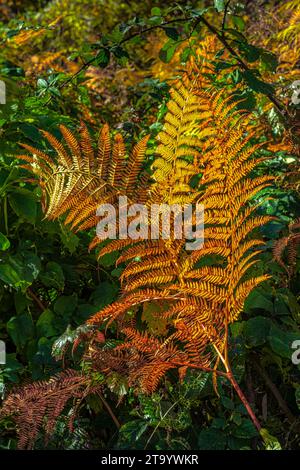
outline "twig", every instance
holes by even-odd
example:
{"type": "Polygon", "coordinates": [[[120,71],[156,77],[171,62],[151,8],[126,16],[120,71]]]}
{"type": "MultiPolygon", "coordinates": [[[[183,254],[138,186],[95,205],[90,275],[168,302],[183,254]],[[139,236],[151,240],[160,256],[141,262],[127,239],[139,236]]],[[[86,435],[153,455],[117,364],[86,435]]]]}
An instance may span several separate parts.
{"type": "Polygon", "coordinates": [[[286,416],[288,420],[291,424],[295,422],[296,418],[293,415],[277,387],[272,381],[266,371],[255,361],[253,361],[253,365],[254,367],[261,376],[277,401],[277,402],[279,406],[286,416]]]}
{"type": "Polygon", "coordinates": [[[42,302],[30,288],[29,289],[28,287],[27,292],[32,299],[33,299],[38,306],[42,312],[46,310],[47,308],[42,302]]]}
{"type": "Polygon", "coordinates": [[[226,22],[226,19],[228,11],[229,5],[231,0],[228,0],[225,5],[224,9],[224,13],[222,23],[222,35],[224,35],[224,31],[226,22]]]}
{"type": "Polygon", "coordinates": [[[117,428],[120,429],[121,425],[121,424],[118,419],[115,415],[107,401],[105,399],[103,395],[98,391],[97,393],[103,404],[107,410],[109,414],[114,422],[117,428]]]}

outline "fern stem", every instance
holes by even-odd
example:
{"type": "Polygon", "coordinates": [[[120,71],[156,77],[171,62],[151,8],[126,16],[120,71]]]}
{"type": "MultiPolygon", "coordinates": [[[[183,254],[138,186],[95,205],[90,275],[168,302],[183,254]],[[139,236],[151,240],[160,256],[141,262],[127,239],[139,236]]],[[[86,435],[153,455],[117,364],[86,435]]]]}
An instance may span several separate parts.
{"type": "Polygon", "coordinates": [[[235,390],[241,401],[245,407],[254,425],[259,433],[262,427],[255,414],[251,407],[251,406],[247,399],[236,380],[230,368],[226,375],[228,379],[232,385],[235,390]]]}

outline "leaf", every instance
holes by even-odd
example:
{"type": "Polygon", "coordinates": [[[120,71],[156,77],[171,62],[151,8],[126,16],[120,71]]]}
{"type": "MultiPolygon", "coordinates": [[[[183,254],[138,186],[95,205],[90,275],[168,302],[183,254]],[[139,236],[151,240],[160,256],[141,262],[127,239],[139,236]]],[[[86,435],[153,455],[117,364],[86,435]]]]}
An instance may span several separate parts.
{"type": "Polygon", "coordinates": [[[265,449],[268,450],[282,450],[281,446],[277,438],[273,436],[269,433],[267,429],[261,427],[260,434],[263,439],[265,445],[265,449]]]}
{"type": "Polygon", "coordinates": [[[115,266],[116,261],[120,255],[121,254],[117,251],[114,251],[114,252],[106,254],[99,259],[99,264],[102,266],[106,267],[115,266]]]}
{"type": "Polygon", "coordinates": [[[225,8],[225,1],[223,0],[214,0],[214,6],[218,12],[222,12],[225,8]]]}
{"type": "Polygon", "coordinates": [[[253,91],[264,94],[268,95],[269,94],[273,94],[274,92],[274,87],[271,85],[257,78],[252,71],[248,70],[242,72],[243,78],[247,84],[253,91]]]}
{"type": "Polygon", "coordinates": [[[275,72],[278,66],[278,60],[276,55],[268,51],[264,51],[264,50],[260,52],[260,57],[264,70],[275,72]]]}
{"type": "Polygon", "coordinates": [[[168,309],[168,302],[163,303],[156,301],[151,302],[145,303],[143,307],[143,311],[141,319],[147,323],[147,329],[151,334],[158,335],[163,335],[167,333],[167,320],[162,317],[162,313],[168,309]]]}
{"type": "Polygon", "coordinates": [[[224,450],[226,447],[226,435],[221,431],[214,428],[210,428],[212,429],[206,429],[201,431],[198,440],[198,449],[203,450],[224,450]]]}
{"type": "Polygon", "coordinates": [[[34,224],[36,219],[37,211],[36,199],[34,193],[24,188],[19,188],[14,190],[14,192],[9,193],[8,197],[10,205],[16,214],[16,215],[25,219],[34,224]]]}
{"type": "Polygon", "coordinates": [[[159,53],[159,57],[163,62],[168,63],[170,62],[174,55],[177,47],[178,45],[178,43],[174,43],[173,40],[169,40],[160,50],[159,53]]]}
{"type": "Polygon", "coordinates": [[[243,43],[239,43],[239,51],[242,56],[249,62],[254,62],[258,60],[260,56],[260,49],[246,42],[241,42],[243,43]]]}
{"type": "Polygon", "coordinates": [[[232,15],[231,18],[235,27],[239,29],[240,31],[244,31],[245,27],[245,23],[244,19],[240,16],[232,15]]]}
{"type": "Polygon", "coordinates": [[[113,372],[108,376],[107,380],[107,384],[110,390],[118,396],[120,397],[126,395],[128,391],[128,382],[126,378],[115,372],[113,372]]]}
{"type": "Polygon", "coordinates": [[[78,246],[80,241],[79,237],[69,230],[69,228],[64,225],[61,225],[61,230],[60,237],[63,244],[69,251],[72,255],[75,252],[78,246]]]}
{"type": "Polygon", "coordinates": [[[39,280],[47,287],[53,287],[59,290],[63,290],[65,281],[64,275],[63,271],[61,267],[58,263],[51,261],[47,263],[45,271],[39,275],[39,280]]]}
{"type": "Polygon", "coordinates": [[[6,361],[5,366],[0,368],[0,372],[4,374],[8,381],[16,383],[19,379],[19,377],[18,373],[22,371],[23,370],[23,366],[16,358],[16,353],[9,353],[7,354],[6,355],[6,361]]]}
{"type": "Polygon", "coordinates": [[[164,27],[164,30],[167,36],[175,41],[177,41],[179,37],[179,34],[176,28],[170,27],[164,27]]]}
{"type": "Polygon", "coordinates": [[[18,272],[16,272],[12,266],[8,263],[3,263],[5,264],[0,264],[0,279],[6,284],[10,285],[14,287],[19,287],[22,285],[23,281],[18,272]]]}
{"type": "Polygon", "coordinates": [[[118,45],[116,46],[114,46],[111,50],[115,57],[119,59],[124,58],[129,58],[129,56],[126,50],[120,46],[118,45]]]}
{"type": "Polygon", "coordinates": [[[34,331],[34,327],[32,319],[29,313],[27,312],[23,314],[16,317],[12,317],[7,324],[7,330],[9,334],[17,348],[19,350],[24,347],[28,340],[33,337],[34,331]]]}
{"type": "Polygon", "coordinates": [[[104,68],[109,64],[110,58],[110,52],[106,47],[105,49],[104,47],[100,49],[95,59],[95,64],[102,68],[104,68]]]}
{"type": "Polygon", "coordinates": [[[250,439],[257,436],[259,434],[258,433],[254,425],[249,419],[245,418],[243,418],[242,423],[241,425],[234,428],[233,433],[234,436],[240,438],[245,438],[250,439]]]}
{"type": "Polygon", "coordinates": [[[106,281],[102,283],[94,290],[94,291],[90,297],[89,301],[94,305],[96,305],[99,309],[111,303],[116,297],[118,293],[118,287],[106,281]]]}
{"type": "Polygon", "coordinates": [[[274,323],[271,327],[268,337],[268,341],[273,351],[280,356],[284,358],[290,359],[294,350],[290,347],[295,340],[299,340],[300,334],[295,332],[288,332],[281,329],[276,325],[274,323]]]}
{"type": "Polygon", "coordinates": [[[225,396],[222,396],[221,399],[222,404],[226,409],[231,410],[233,411],[235,407],[234,408],[234,404],[232,400],[225,396]]]}
{"type": "Polygon", "coordinates": [[[70,317],[77,307],[78,299],[76,294],[72,294],[74,295],[65,296],[61,296],[55,301],[54,306],[54,311],[65,319],[70,317]]]}
{"type": "Polygon", "coordinates": [[[249,347],[254,347],[262,345],[266,342],[270,333],[270,329],[272,325],[272,323],[270,319],[261,316],[257,316],[248,320],[248,321],[244,322],[243,327],[243,335],[245,339],[246,343],[249,347]]]}
{"type": "Polygon", "coordinates": [[[151,7],[151,16],[160,16],[161,14],[161,9],[157,7],[153,7],[152,9],[151,7]]]}
{"type": "Polygon", "coordinates": [[[47,309],[40,315],[38,319],[36,324],[37,330],[38,335],[42,337],[43,336],[48,338],[57,335],[58,331],[55,325],[56,320],[54,314],[51,310],[47,309]]]}
{"type": "Polygon", "coordinates": [[[48,84],[46,80],[41,78],[40,77],[37,81],[37,88],[40,89],[44,89],[48,87],[48,84]]]}
{"type": "Polygon", "coordinates": [[[7,250],[10,246],[10,242],[5,235],[0,232],[0,250],[3,251],[7,250]]]}
{"type": "Polygon", "coordinates": [[[185,63],[186,62],[187,62],[189,58],[193,51],[192,48],[188,47],[184,48],[181,54],[180,58],[181,62],[185,63]]]}
{"type": "Polygon", "coordinates": [[[271,294],[262,290],[257,289],[251,293],[245,301],[244,310],[246,313],[250,313],[255,309],[259,309],[264,310],[273,314],[274,308],[271,294]]]}

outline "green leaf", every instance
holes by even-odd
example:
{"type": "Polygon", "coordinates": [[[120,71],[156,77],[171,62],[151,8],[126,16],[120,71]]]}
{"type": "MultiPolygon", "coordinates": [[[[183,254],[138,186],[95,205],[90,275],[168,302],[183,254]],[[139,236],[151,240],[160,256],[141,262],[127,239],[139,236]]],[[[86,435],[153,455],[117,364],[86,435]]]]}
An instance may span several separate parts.
{"type": "Polygon", "coordinates": [[[25,219],[32,223],[35,223],[37,212],[37,208],[36,199],[34,193],[24,188],[19,188],[14,190],[15,191],[8,194],[9,202],[16,215],[25,219]]]}
{"type": "Polygon", "coordinates": [[[151,10],[151,16],[160,16],[161,14],[161,9],[157,7],[153,7],[151,10]]]}
{"type": "Polygon", "coordinates": [[[55,313],[64,317],[65,318],[69,318],[75,310],[77,306],[78,300],[77,296],[78,295],[75,294],[67,296],[62,296],[57,299],[54,305],[54,309],[55,313]]]}
{"type": "Polygon", "coordinates": [[[119,252],[118,251],[114,251],[114,252],[106,254],[99,259],[99,264],[102,266],[106,267],[115,266],[116,260],[117,260],[119,256],[119,252]]]}
{"type": "Polygon", "coordinates": [[[261,428],[260,433],[265,445],[265,449],[268,450],[282,450],[281,446],[277,438],[273,436],[269,433],[267,429],[263,428],[261,428]]]}
{"type": "Polygon", "coordinates": [[[260,290],[256,289],[255,291],[251,292],[245,302],[244,307],[244,311],[247,313],[252,313],[254,309],[258,309],[267,311],[268,312],[273,313],[274,308],[271,294],[263,290],[260,290]]]}
{"type": "Polygon", "coordinates": [[[173,40],[169,40],[161,49],[159,52],[159,57],[163,62],[168,63],[170,62],[173,57],[175,52],[178,45],[178,43],[174,43],[173,40]]]}
{"type": "Polygon", "coordinates": [[[63,244],[70,252],[72,254],[75,252],[78,246],[80,241],[78,236],[71,232],[69,228],[64,225],[61,225],[61,232],[60,237],[63,244]]]}
{"type": "Polygon", "coordinates": [[[178,40],[179,36],[179,34],[176,28],[170,27],[164,27],[164,30],[167,36],[172,39],[176,41],[178,40]]]}
{"type": "Polygon", "coordinates": [[[118,45],[116,46],[114,46],[111,50],[115,57],[119,59],[124,58],[129,58],[129,56],[126,50],[120,46],[118,45]]]}
{"type": "Polygon", "coordinates": [[[221,399],[222,405],[227,409],[233,411],[235,407],[233,401],[229,398],[225,396],[222,396],[221,399]]]}
{"type": "Polygon", "coordinates": [[[51,261],[47,263],[45,271],[46,272],[40,273],[39,278],[43,284],[47,287],[53,287],[59,290],[63,290],[65,281],[64,275],[63,271],[61,267],[58,263],[51,261]]]}
{"type": "Polygon", "coordinates": [[[44,89],[48,87],[48,84],[46,80],[41,78],[40,77],[37,81],[37,88],[40,89],[44,89]]]}
{"type": "Polygon", "coordinates": [[[260,56],[260,49],[246,42],[239,43],[239,46],[238,46],[240,54],[249,62],[254,62],[258,60],[260,56]]]}
{"type": "Polygon", "coordinates": [[[214,0],[214,6],[218,12],[222,12],[225,8],[225,1],[223,0],[214,0]]]}
{"type": "Polygon", "coordinates": [[[224,450],[226,446],[226,436],[223,431],[213,428],[209,429],[206,429],[201,431],[198,439],[198,449],[203,450],[224,450]]]}
{"type": "Polygon", "coordinates": [[[126,378],[115,372],[113,372],[108,376],[107,383],[107,384],[110,390],[114,393],[120,397],[126,395],[128,391],[128,382],[126,378]]]}
{"type": "Polygon", "coordinates": [[[19,374],[17,374],[23,370],[23,366],[16,358],[16,353],[9,353],[7,354],[6,355],[6,361],[5,365],[1,366],[0,367],[0,372],[4,374],[8,381],[16,383],[19,379],[19,374]]]}
{"type": "Polygon", "coordinates": [[[17,348],[19,350],[24,347],[28,340],[33,337],[34,333],[34,326],[30,314],[27,312],[16,317],[12,317],[7,324],[7,330],[9,334],[17,348]]]}
{"type": "Polygon", "coordinates": [[[6,284],[10,285],[14,287],[19,287],[22,285],[23,281],[18,272],[16,272],[14,268],[8,263],[3,263],[5,264],[0,264],[0,279],[6,284]]]}
{"type": "Polygon", "coordinates": [[[268,51],[264,51],[264,50],[260,52],[260,57],[264,70],[275,72],[278,66],[278,60],[276,55],[268,51]]]}
{"type": "Polygon", "coordinates": [[[104,47],[100,49],[95,59],[95,64],[102,68],[104,68],[109,64],[110,58],[110,52],[106,47],[105,49],[104,47]]]}
{"type": "Polygon", "coordinates": [[[180,58],[181,62],[185,63],[185,61],[186,63],[193,52],[192,48],[188,47],[186,47],[182,52],[180,58]]]}
{"type": "Polygon", "coordinates": [[[249,439],[257,436],[259,434],[258,433],[253,423],[249,419],[245,418],[243,418],[242,423],[241,425],[236,427],[233,431],[233,435],[238,438],[245,438],[249,439]]]}
{"type": "Polygon", "coordinates": [[[118,287],[113,285],[106,281],[102,283],[95,289],[90,298],[90,302],[94,305],[98,306],[99,310],[105,306],[111,303],[116,297],[118,293],[118,287]]]}
{"type": "Polygon", "coordinates": [[[238,16],[232,15],[231,18],[235,27],[239,29],[240,31],[244,31],[245,27],[245,23],[244,19],[240,16],[238,16]]]}
{"type": "Polygon", "coordinates": [[[270,319],[261,316],[257,316],[248,320],[248,321],[244,322],[243,327],[243,335],[245,339],[246,343],[250,347],[254,347],[259,346],[263,344],[267,341],[270,330],[272,323],[270,319]]]}
{"type": "Polygon", "coordinates": [[[58,332],[56,326],[55,328],[55,323],[56,321],[54,313],[50,310],[46,309],[40,316],[37,321],[36,325],[37,329],[37,332],[40,337],[44,336],[45,337],[51,337],[56,336],[58,332]]]}
{"type": "Polygon", "coordinates": [[[292,353],[293,353],[292,344],[295,340],[299,340],[300,336],[300,333],[292,332],[288,332],[281,329],[277,325],[273,324],[271,327],[268,337],[268,341],[273,351],[280,356],[284,358],[291,359],[292,353]]]}
{"type": "Polygon", "coordinates": [[[10,246],[10,242],[5,235],[0,232],[0,250],[3,251],[7,250],[10,246]]]}
{"type": "Polygon", "coordinates": [[[242,72],[243,78],[247,84],[253,91],[264,94],[268,95],[269,94],[273,94],[274,92],[274,87],[271,85],[257,78],[253,72],[249,70],[242,72]]]}
{"type": "MultiPolygon", "coordinates": [[[[235,92],[233,95],[233,100],[238,101],[237,105],[237,108],[240,109],[253,110],[256,106],[256,100],[255,95],[251,90],[247,89],[241,92],[235,92]]],[[[239,72],[239,78],[243,76],[242,75],[240,71],[239,72]]]]}

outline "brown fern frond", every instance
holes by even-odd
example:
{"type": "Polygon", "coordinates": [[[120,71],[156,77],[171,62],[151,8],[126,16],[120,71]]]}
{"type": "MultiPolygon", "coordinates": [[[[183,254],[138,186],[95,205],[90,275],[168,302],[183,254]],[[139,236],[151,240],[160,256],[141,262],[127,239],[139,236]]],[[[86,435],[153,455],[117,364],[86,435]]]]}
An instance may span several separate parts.
{"type": "Polygon", "coordinates": [[[32,448],[39,432],[44,429],[47,437],[51,435],[58,419],[70,399],[81,399],[99,389],[100,385],[92,385],[89,378],[74,370],[66,370],[54,376],[48,381],[36,382],[32,384],[24,386],[20,389],[11,393],[4,402],[0,412],[1,417],[8,416],[12,416],[17,426],[19,437],[18,448],[25,449],[32,448]]]}

